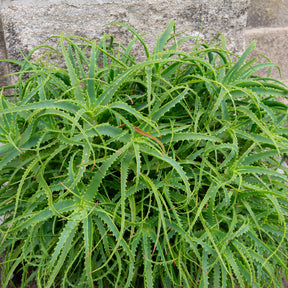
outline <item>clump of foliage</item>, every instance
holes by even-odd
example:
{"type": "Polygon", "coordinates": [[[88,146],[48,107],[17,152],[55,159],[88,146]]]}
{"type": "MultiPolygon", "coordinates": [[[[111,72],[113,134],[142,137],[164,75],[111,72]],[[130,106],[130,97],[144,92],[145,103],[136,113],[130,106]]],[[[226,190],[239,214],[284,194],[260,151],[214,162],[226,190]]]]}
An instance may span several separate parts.
{"type": "Polygon", "coordinates": [[[287,106],[276,101],[276,97],[287,97],[288,90],[283,84],[272,79],[257,76],[257,70],[274,67],[272,63],[256,64],[256,59],[246,60],[255,43],[251,44],[237,61],[232,61],[223,38],[212,44],[207,44],[196,37],[179,38],[175,33],[175,25],[173,20],[158,38],[154,51],[150,53],[142,37],[131,26],[117,23],[133,32],[133,38],[127,47],[115,42],[113,36],[105,35],[99,43],[78,37],[55,37],[59,44],[58,49],[44,45],[36,48],[22,61],[9,61],[21,67],[13,98],[1,94],[0,103],[0,153],[0,214],[2,218],[0,252],[4,258],[1,264],[1,287],[6,287],[20,277],[21,287],[26,287],[32,280],[40,287],[164,287],[168,288],[177,287],[282,287],[281,277],[287,275],[288,173],[284,162],[288,151],[287,106]],[[139,63],[132,55],[134,43],[139,39],[147,59],[139,63]],[[45,47],[47,60],[30,61],[34,52],[45,47]],[[195,44],[189,53],[179,50],[181,43],[194,38],[195,44]],[[62,58],[66,66],[57,64],[62,58]]]}

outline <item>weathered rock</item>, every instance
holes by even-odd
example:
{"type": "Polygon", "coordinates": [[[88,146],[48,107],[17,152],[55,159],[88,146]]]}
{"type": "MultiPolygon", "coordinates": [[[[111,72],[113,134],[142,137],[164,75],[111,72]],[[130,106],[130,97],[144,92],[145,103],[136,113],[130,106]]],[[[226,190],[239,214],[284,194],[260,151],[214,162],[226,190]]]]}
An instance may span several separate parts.
{"type": "MultiPolygon", "coordinates": [[[[9,84],[9,78],[7,77],[1,77],[9,73],[9,68],[6,62],[0,62],[0,89],[3,85],[4,86],[9,84]]],[[[1,19],[0,17],[0,59],[4,59],[7,58],[6,52],[6,48],[4,36],[4,32],[2,28],[2,24],[1,19]]]]}
{"type": "Polygon", "coordinates": [[[288,26],[288,0],[251,0],[248,14],[247,23],[247,28],[273,27],[283,27],[288,26]]]}
{"type": "MultiPolygon", "coordinates": [[[[274,28],[267,27],[263,28],[259,28],[246,30],[245,34],[247,44],[253,41],[253,40],[257,40],[256,49],[251,53],[251,57],[256,56],[266,62],[266,58],[259,55],[264,55],[276,64],[278,64],[281,70],[281,75],[278,70],[275,66],[272,71],[271,77],[278,79],[280,79],[286,83],[288,83],[288,59],[287,55],[288,45],[288,27],[280,27],[274,28]]],[[[259,70],[260,76],[267,76],[268,70],[259,70]]]]}
{"type": "Polygon", "coordinates": [[[287,55],[288,45],[288,0],[251,0],[250,2],[247,19],[246,42],[247,46],[252,40],[257,40],[257,45],[253,55],[261,54],[270,58],[272,62],[277,63],[281,70],[281,77],[278,70],[274,69],[271,75],[274,78],[280,79],[288,84],[288,59],[287,55]]]}
{"type": "MultiPolygon", "coordinates": [[[[229,49],[236,53],[241,53],[245,46],[244,30],[245,30],[248,5],[248,0],[168,0],[159,1],[127,0],[59,0],[31,0],[27,1],[19,0],[2,0],[2,7],[1,12],[8,54],[8,58],[21,58],[20,50],[25,54],[36,46],[40,44],[51,35],[58,35],[65,30],[68,34],[81,36],[91,39],[98,39],[105,33],[113,33],[118,41],[125,43],[131,38],[131,33],[122,27],[104,25],[111,22],[123,22],[132,26],[140,33],[148,33],[144,38],[151,50],[158,34],[165,29],[171,19],[175,19],[177,32],[185,32],[185,35],[195,35],[200,31],[205,39],[211,40],[219,33],[226,35],[229,49]]],[[[189,43],[184,49],[189,50],[193,44],[189,43]]],[[[143,54],[143,50],[139,50],[139,55],[143,54]]]]}

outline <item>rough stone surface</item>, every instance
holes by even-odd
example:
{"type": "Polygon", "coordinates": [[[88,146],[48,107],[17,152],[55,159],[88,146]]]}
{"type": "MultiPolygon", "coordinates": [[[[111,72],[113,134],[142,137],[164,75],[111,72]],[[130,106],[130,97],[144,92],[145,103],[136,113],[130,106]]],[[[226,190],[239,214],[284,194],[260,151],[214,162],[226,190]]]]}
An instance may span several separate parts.
{"type": "MultiPolygon", "coordinates": [[[[70,5],[79,6],[84,4],[89,5],[102,4],[117,3],[123,4],[128,3],[153,2],[157,2],[157,0],[104,0],[24,0],[26,1],[20,0],[0,0],[2,7],[16,6],[20,6],[24,7],[31,6],[29,7],[35,6],[39,7],[40,6],[44,6],[66,4],[70,5]]],[[[200,1],[202,0],[195,0],[195,2],[200,1]]]]}
{"type": "Polygon", "coordinates": [[[247,28],[270,27],[283,27],[288,26],[288,0],[250,0],[250,4],[249,9],[247,21],[247,28]]]}
{"type": "Polygon", "coordinates": [[[281,70],[282,77],[280,77],[279,73],[275,68],[271,76],[284,81],[288,84],[288,59],[287,55],[288,45],[288,0],[251,0],[248,11],[247,22],[247,29],[245,33],[246,45],[248,45],[252,40],[257,39],[257,47],[252,55],[262,54],[270,58],[274,62],[278,64],[281,70]]]}
{"type": "MultiPolygon", "coordinates": [[[[281,72],[281,78],[279,72],[275,67],[271,75],[273,78],[280,79],[288,83],[288,59],[287,55],[288,47],[288,27],[271,28],[265,27],[267,28],[259,28],[246,30],[245,34],[246,38],[247,45],[254,40],[257,40],[256,48],[250,56],[256,56],[260,54],[264,55],[270,58],[271,61],[279,65],[281,72]]],[[[263,74],[268,71],[264,71],[261,76],[266,76],[263,74]]],[[[265,60],[264,58],[261,59],[265,60]]]]}
{"type": "Polygon", "coordinates": [[[2,7],[1,12],[7,47],[8,58],[20,58],[19,48],[25,54],[33,48],[42,43],[48,36],[57,35],[64,31],[71,35],[83,36],[89,39],[99,39],[104,33],[113,33],[118,41],[126,43],[132,34],[122,27],[104,25],[111,22],[123,22],[131,25],[140,33],[148,33],[144,38],[151,50],[156,37],[167,26],[171,19],[175,19],[177,32],[185,31],[185,35],[197,34],[200,30],[205,39],[210,40],[221,32],[228,38],[228,47],[232,52],[241,53],[245,46],[244,30],[246,23],[248,0],[184,0],[144,1],[136,0],[132,1],[112,0],[85,1],[81,0],[37,0],[22,1],[18,0],[2,0],[2,7]]]}
{"type": "MultiPolygon", "coordinates": [[[[3,78],[1,77],[9,73],[8,65],[6,63],[2,62],[0,62],[0,88],[3,86],[8,85],[9,81],[8,82],[9,78],[5,77],[3,78]]],[[[7,58],[6,51],[5,41],[4,36],[4,32],[2,28],[2,24],[1,19],[0,17],[0,59],[4,59],[7,58]]]]}

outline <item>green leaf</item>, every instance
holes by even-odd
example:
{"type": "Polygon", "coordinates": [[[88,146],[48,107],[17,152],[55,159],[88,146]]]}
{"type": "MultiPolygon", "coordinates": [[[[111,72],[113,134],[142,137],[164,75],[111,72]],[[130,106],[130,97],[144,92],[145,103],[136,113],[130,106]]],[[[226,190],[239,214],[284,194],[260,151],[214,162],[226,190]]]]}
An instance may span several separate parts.
{"type": "Polygon", "coordinates": [[[238,172],[242,174],[254,174],[267,175],[273,177],[277,177],[282,179],[287,182],[288,182],[288,177],[278,172],[271,169],[262,168],[258,167],[250,166],[241,166],[238,168],[238,172]]]}
{"type": "Polygon", "coordinates": [[[88,212],[84,211],[83,216],[84,217],[83,222],[84,244],[85,242],[85,256],[86,254],[85,261],[85,268],[89,287],[93,288],[94,287],[92,275],[90,273],[92,270],[92,258],[91,254],[93,247],[94,238],[93,237],[93,227],[92,216],[86,213],[88,212]]]}
{"type": "Polygon", "coordinates": [[[189,181],[184,171],[180,165],[174,160],[168,156],[166,155],[162,155],[154,151],[143,146],[139,147],[141,152],[155,157],[158,159],[167,163],[173,168],[175,169],[183,181],[186,189],[185,189],[187,193],[187,201],[190,201],[191,197],[192,197],[190,188],[189,181]]]}
{"type": "Polygon", "coordinates": [[[72,219],[76,216],[78,216],[76,212],[75,214],[71,216],[71,220],[69,220],[64,229],[62,232],[57,245],[53,254],[52,255],[49,266],[50,276],[46,285],[47,288],[51,287],[54,283],[55,279],[63,265],[66,258],[72,247],[71,246],[73,239],[78,227],[79,223],[79,221],[75,220],[72,219]],[[57,258],[59,260],[56,262],[57,258]]]}
{"type": "Polygon", "coordinates": [[[202,141],[200,140],[215,142],[221,142],[223,141],[219,138],[214,136],[207,135],[207,134],[188,132],[182,133],[175,133],[171,135],[166,135],[162,137],[161,142],[164,143],[173,142],[186,141],[184,140],[191,141],[189,140],[202,141]]]}
{"type": "Polygon", "coordinates": [[[162,34],[160,37],[159,35],[156,44],[156,45],[152,54],[153,56],[158,53],[163,51],[164,48],[168,40],[169,39],[173,29],[175,29],[175,21],[173,20],[171,20],[166,29],[162,34]]]}
{"type": "Polygon", "coordinates": [[[238,76],[241,72],[240,68],[244,62],[247,58],[249,53],[255,48],[256,42],[257,41],[253,41],[248,47],[233,67],[229,71],[225,76],[222,83],[229,84],[234,81],[237,80],[238,76]]]}
{"type": "Polygon", "coordinates": [[[169,102],[167,103],[155,112],[153,113],[152,118],[153,121],[157,122],[160,118],[162,116],[178,103],[184,98],[189,90],[189,88],[186,88],[182,93],[175,98],[169,102]]]}
{"type": "Polygon", "coordinates": [[[96,43],[94,40],[92,47],[90,64],[89,73],[88,85],[87,89],[89,100],[89,104],[91,107],[95,107],[96,98],[95,87],[95,82],[94,77],[95,79],[96,60],[96,51],[95,53],[96,47],[96,43]]]}
{"type": "Polygon", "coordinates": [[[147,236],[146,233],[143,233],[142,236],[143,253],[144,257],[144,275],[145,283],[146,283],[145,287],[149,288],[153,288],[153,280],[152,263],[149,261],[151,257],[151,245],[150,240],[147,236]]]}
{"type": "Polygon", "coordinates": [[[134,28],[129,25],[128,25],[124,23],[114,22],[116,23],[111,23],[107,25],[117,25],[125,27],[127,29],[132,32],[135,37],[140,41],[144,48],[145,52],[147,58],[149,58],[150,55],[146,44],[145,43],[145,42],[141,36],[137,32],[134,28]]]}
{"type": "MultiPolygon", "coordinates": [[[[63,36],[63,32],[60,39],[60,40],[62,51],[68,71],[71,82],[72,88],[74,91],[75,98],[79,103],[83,104],[85,103],[85,99],[83,93],[81,89],[80,80],[77,76],[75,69],[76,65],[74,62],[74,61],[73,57],[69,57],[64,43],[65,42],[63,41],[67,39],[63,36]]],[[[68,46],[71,50],[71,47],[69,43],[68,46]]]]}
{"type": "Polygon", "coordinates": [[[95,174],[87,188],[87,189],[84,195],[84,199],[88,201],[93,201],[93,200],[98,192],[98,188],[100,185],[107,172],[110,167],[116,160],[123,153],[130,147],[131,143],[128,143],[116,152],[109,157],[101,166],[95,174]]]}

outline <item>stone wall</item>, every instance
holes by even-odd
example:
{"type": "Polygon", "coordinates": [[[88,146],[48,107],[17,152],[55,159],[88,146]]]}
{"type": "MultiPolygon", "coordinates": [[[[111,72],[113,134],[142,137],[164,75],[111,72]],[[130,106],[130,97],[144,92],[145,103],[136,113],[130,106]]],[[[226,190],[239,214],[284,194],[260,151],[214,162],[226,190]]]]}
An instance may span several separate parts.
{"type": "Polygon", "coordinates": [[[257,42],[257,47],[253,54],[262,54],[270,58],[275,63],[279,64],[282,73],[282,77],[280,77],[279,72],[275,68],[271,76],[277,78],[281,79],[288,84],[288,58],[287,54],[288,48],[288,0],[250,0],[250,6],[248,11],[247,24],[247,28],[245,34],[247,44],[256,38],[257,42]]]}
{"type": "MultiPolygon", "coordinates": [[[[5,40],[4,33],[2,26],[1,17],[0,19],[0,59],[7,59],[6,46],[5,40]]],[[[0,61],[0,88],[4,85],[8,85],[9,83],[9,78],[5,77],[1,79],[1,76],[5,75],[8,73],[9,73],[8,65],[5,63],[1,63],[0,61]]]]}
{"type": "MultiPolygon", "coordinates": [[[[5,36],[8,58],[22,58],[19,49],[25,54],[33,48],[41,43],[48,37],[52,35],[58,35],[65,30],[68,34],[82,36],[91,39],[99,39],[104,33],[114,33],[122,42],[128,41],[131,35],[126,29],[113,26],[104,26],[111,22],[123,22],[131,25],[140,33],[147,33],[145,39],[151,48],[155,42],[155,37],[167,26],[171,19],[175,19],[177,32],[183,32],[187,35],[196,35],[201,29],[201,34],[205,39],[210,40],[220,32],[224,34],[228,39],[229,48],[234,52],[239,53],[243,51],[245,44],[244,32],[246,21],[248,0],[154,0],[150,1],[136,0],[1,0],[1,13],[3,28],[5,36]]],[[[189,50],[190,46],[185,48],[189,50]]]]}

